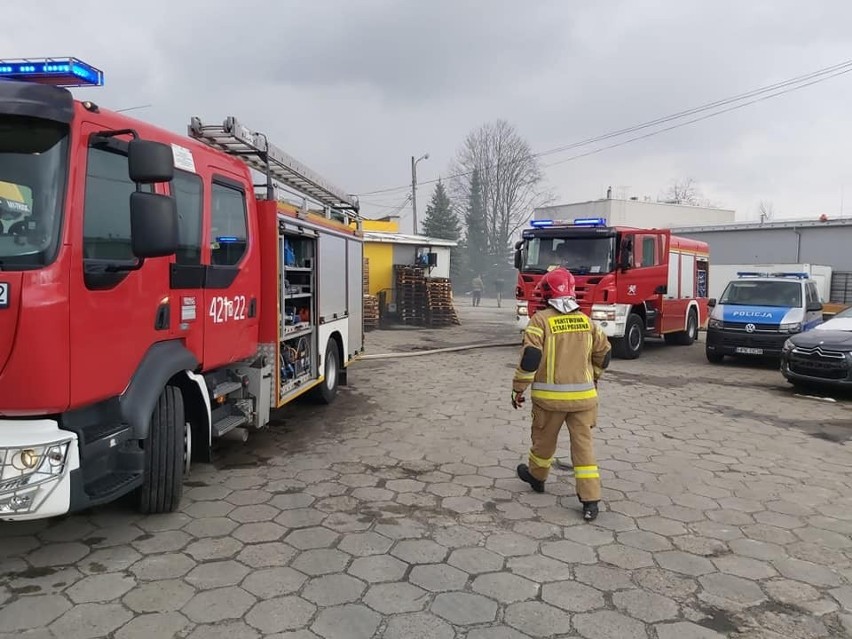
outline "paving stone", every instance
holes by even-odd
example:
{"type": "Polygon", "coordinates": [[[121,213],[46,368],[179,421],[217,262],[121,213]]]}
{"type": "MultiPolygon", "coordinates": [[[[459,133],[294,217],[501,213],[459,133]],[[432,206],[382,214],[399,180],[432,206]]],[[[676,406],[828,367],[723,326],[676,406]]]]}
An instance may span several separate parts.
{"type": "Polygon", "coordinates": [[[598,565],[592,566],[581,566],[575,566],[574,572],[576,580],[604,591],[613,591],[628,588],[633,588],[634,586],[629,572],[619,568],[598,565]]]}
{"type": "Polygon", "coordinates": [[[397,493],[412,493],[421,492],[425,487],[427,485],[420,481],[409,479],[402,479],[398,480],[393,480],[386,482],[385,486],[387,489],[397,493]]]}
{"type": "Polygon", "coordinates": [[[594,588],[572,581],[547,584],[542,587],[541,596],[543,601],[570,612],[585,612],[604,607],[605,603],[602,593],[594,588]]]}
{"type": "Polygon", "coordinates": [[[498,606],[494,601],[480,595],[462,592],[452,592],[437,595],[431,606],[431,611],[455,625],[469,625],[489,622],[495,620],[498,606]]]}
{"type": "Polygon", "coordinates": [[[518,534],[540,540],[546,539],[555,540],[561,538],[562,534],[561,528],[557,525],[528,520],[517,522],[513,527],[513,531],[518,534]]]}
{"type": "Polygon", "coordinates": [[[165,552],[176,552],[186,547],[193,539],[185,532],[178,530],[171,530],[152,534],[147,534],[134,541],[131,545],[143,555],[165,552]]]}
{"type": "Polygon", "coordinates": [[[183,530],[190,535],[197,538],[208,537],[221,537],[231,534],[239,525],[238,523],[225,517],[208,517],[197,519],[185,526],[183,530]]]}
{"type": "MultiPolygon", "coordinates": [[[[386,523],[380,524],[375,527],[375,532],[395,540],[421,538],[425,536],[427,532],[427,528],[421,523],[411,520],[398,520],[394,523],[386,523]]],[[[330,527],[328,521],[325,521],[326,526],[330,527]]]]}
{"type": "Polygon", "coordinates": [[[639,589],[616,592],[613,596],[613,602],[615,606],[631,617],[649,623],[653,623],[675,619],[679,616],[679,608],[676,602],[669,598],[639,589]]]}
{"type": "Polygon", "coordinates": [[[375,556],[364,557],[355,559],[348,570],[349,574],[371,583],[392,582],[401,579],[405,573],[408,567],[405,563],[393,557],[386,555],[377,555],[375,556]]]}
{"type": "Polygon", "coordinates": [[[538,549],[538,543],[534,540],[516,533],[507,532],[505,533],[496,533],[488,537],[485,545],[487,549],[506,557],[526,555],[535,553],[538,549]]]}
{"type": "Polygon", "coordinates": [[[291,568],[285,567],[276,567],[255,571],[248,575],[242,583],[242,588],[262,600],[270,599],[293,593],[299,590],[307,579],[307,576],[291,568]]]}
{"type": "Polygon", "coordinates": [[[467,639],[529,639],[528,635],[523,634],[511,628],[504,626],[496,626],[494,627],[476,629],[467,634],[467,639]]]}
{"type": "Polygon", "coordinates": [[[852,612],[852,586],[843,586],[843,587],[832,589],[830,592],[831,596],[835,598],[844,610],[852,612]]]}
{"type": "Polygon", "coordinates": [[[408,577],[410,582],[432,592],[442,592],[462,589],[467,581],[468,575],[462,571],[445,564],[436,564],[432,565],[427,565],[415,566],[408,577]]]}
{"type": "Polygon", "coordinates": [[[182,610],[185,615],[197,623],[213,623],[231,619],[239,619],[250,609],[255,602],[255,598],[243,589],[235,587],[226,587],[202,592],[194,596],[182,610]]]}
{"type": "Polygon", "coordinates": [[[656,516],[637,518],[636,523],[639,529],[650,531],[665,536],[674,536],[687,534],[688,530],[683,523],[662,517],[656,516]]]}
{"type": "Polygon", "coordinates": [[[395,616],[388,621],[387,627],[383,635],[383,639],[452,639],[456,636],[453,628],[445,621],[430,613],[415,613],[395,616]]]}
{"type": "Polygon", "coordinates": [[[187,546],[184,552],[198,561],[206,561],[230,558],[240,552],[244,545],[237,540],[229,537],[224,537],[220,538],[208,538],[196,541],[187,546]]]}
{"type": "Polygon", "coordinates": [[[805,582],[818,587],[833,587],[842,585],[842,580],[835,572],[826,567],[795,559],[782,559],[774,562],[774,565],[781,574],[790,579],[805,582]]]}
{"type": "Polygon", "coordinates": [[[427,564],[440,562],[444,560],[448,553],[448,549],[430,540],[417,539],[419,540],[406,540],[399,542],[391,552],[391,554],[408,563],[413,564],[427,564]]]}
{"type": "Polygon", "coordinates": [[[187,499],[194,502],[203,501],[216,501],[225,500],[232,491],[224,486],[213,485],[215,486],[205,486],[192,488],[185,493],[187,499]]]}
{"type": "Polygon", "coordinates": [[[135,618],[121,628],[115,635],[115,639],[149,639],[153,637],[177,637],[187,628],[192,625],[187,618],[177,612],[166,612],[143,615],[135,618]]]}
{"type": "Polygon", "coordinates": [[[316,549],[303,552],[291,563],[292,567],[306,574],[313,576],[318,576],[343,571],[350,559],[349,555],[334,549],[316,549]]]}
{"type": "MultiPolygon", "coordinates": [[[[725,542],[743,537],[743,534],[737,526],[725,523],[720,523],[706,520],[690,525],[691,530],[700,536],[692,538],[700,541],[707,538],[725,542]]],[[[690,536],[685,536],[677,539],[687,540],[690,536]]],[[[674,540],[675,545],[678,545],[678,541],[674,540]]]]}
{"type": "Polygon", "coordinates": [[[260,568],[278,566],[283,566],[289,563],[292,558],[296,556],[297,551],[291,547],[281,542],[270,542],[246,546],[236,557],[238,561],[253,568],[260,568]]]}
{"type": "Polygon", "coordinates": [[[616,637],[620,639],[647,639],[644,624],[614,611],[607,610],[589,613],[578,614],[574,619],[574,626],[581,635],[590,639],[610,639],[616,637]]]}
{"type": "Polygon", "coordinates": [[[246,623],[266,634],[297,629],[309,623],[316,611],[316,607],[311,603],[301,598],[294,596],[287,596],[262,601],[253,606],[245,617],[246,623]]]}
{"type": "Polygon", "coordinates": [[[658,639],[724,639],[724,636],[715,631],[700,625],[694,623],[681,621],[676,623],[662,624],[655,626],[658,639]]]}
{"type": "Polygon", "coordinates": [[[75,603],[85,603],[108,602],[121,597],[135,586],[136,582],[133,577],[122,574],[115,573],[87,577],[71,586],[67,591],[69,598],[75,603]]]}
{"type": "Polygon", "coordinates": [[[766,524],[756,524],[748,526],[743,526],[741,530],[744,534],[750,538],[758,540],[781,545],[793,544],[798,538],[790,531],[766,524]]]}
{"type": "Polygon", "coordinates": [[[188,639],[259,639],[260,635],[257,630],[252,628],[242,621],[229,621],[214,625],[203,625],[197,626],[193,632],[189,635],[188,639]]]}
{"type": "Polygon", "coordinates": [[[483,511],[486,505],[481,501],[472,497],[464,496],[445,497],[441,503],[442,508],[459,514],[474,513],[483,511]]]}
{"type": "MultiPolygon", "coordinates": [[[[668,550],[672,549],[672,542],[665,537],[649,531],[639,530],[635,530],[617,534],[617,539],[620,544],[651,552],[668,550]]],[[[586,528],[592,529],[590,526],[586,528]]]]}
{"type": "Polygon", "coordinates": [[[570,632],[571,626],[569,614],[557,608],[541,602],[523,602],[512,604],[505,609],[505,623],[533,637],[549,637],[570,632]]]}
{"type": "Polygon", "coordinates": [[[317,526],[325,521],[328,516],[328,514],[313,508],[299,508],[282,511],[274,520],[276,523],[289,529],[307,528],[317,526]]]}
{"type": "Polygon", "coordinates": [[[563,540],[564,541],[546,542],[541,545],[541,553],[546,556],[554,558],[570,564],[593,564],[597,562],[597,558],[594,551],[591,547],[571,541],[563,540]]]}
{"type": "Polygon", "coordinates": [[[133,589],[124,596],[123,603],[129,608],[138,613],[170,612],[180,610],[192,597],[195,593],[194,589],[181,580],[165,580],[145,583],[133,589]]]}
{"type": "Polygon", "coordinates": [[[368,532],[364,533],[358,533],[344,536],[338,545],[338,549],[351,555],[359,557],[384,554],[391,548],[393,541],[385,537],[374,532],[368,532]]]}
{"type": "Polygon", "coordinates": [[[657,568],[647,568],[633,572],[633,578],[641,588],[671,598],[682,600],[688,597],[698,589],[698,584],[694,579],[669,571],[657,568]]]}
{"type": "Polygon", "coordinates": [[[448,560],[449,564],[464,571],[474,575],[482,573],[498,571],[502,568],[505,560],[502,556],[486,549],[478,548],[464,548],[453,551],[448,560]]]}
{"type": "Polygon", "coordinates": [[[713,564],[708,559],[680,551],[667,551],[665,552],[655,553],[654,556],[660,566],[663,568],[688,575],[697,576],[715,571],[713,564]]]}
{"type": "Polygon", "coordinates": [[[228,517],[233,520],[240,523],[249,523],[271,521],[282,512],[280,510],[269,505],[258,504],[254,505],[241,506],[231,511],[228,517]]]}
{"type": "Polygon", "coordinates": [[[699,595],[700,600],[727,610],[736,610],[757,605],[765,600],[765,596],[756,583],[736,576],[715,573],[698,578],[703,590],[699,595]]]}
{"type": "Polygon", "coordinates": [[[206,590],[239,584],[251,570],[242,564],[232,560],[210,562],[202,564],[193,569],[185,578],[188,583],[201,590],[206,590]]]}
{"type": "Polygon", "coordinates": [[[726,543],[717,539],[694,535],[685,535],[672,538],[672,542],[677,549],[690,554],[708,557],[716,557],[730,552],[726,543]]]}
{"type": "MultiPolygon", "coordinates": [[[[76,606],[68,611],[51,624],[49,628],[55,635],[60,636],[64,639],[88,639],[98,637],[108,636],[129,621],[133,617],[132,613],[118,603],[103,604],[91,603],[76,606]]],[[[43,624],[44,620],[40,620],[39,624],[43,624]]]]}
{"type": "Polygon", "coordinates": [[[11,632],[25,630],[49,624],[71,609],[71,605],[67,599],[59,595],[41,595],[31,597],[21,598],[0,608],[0,632],[11,632]]]}
{"type": "Polygon", "coordinates": [[[512,603],[532,599],[537,596],[539,589],[538,584],[519,576],[504,572],[502,573],[493,573],[481,575],[475,578],[472,584],[472,590],[495,600],[501,603],[512,603]]]}
{"type": "Polygon", "coordinates": [[[66,543],[58,543],[45,545],[27,555],[27,560],[33,567],[53,567],[74,564],[79,562],[91,552],[90,547],[84,544],[75,542],[68,542],[66,543]]]}
{"type": "Polygon", "coordinates": [[[542,583],[572,579],[571,568],[568,564],[536,553],[536,555],[510,558],[507,563],[508,569],[512,572],[520,575],[538,583],[542,583]]]}
{"type": "Polygon", "coordinates": [[[309,581],[302,592],[302,597],[322,607],[334,606],[355,601],[359,598],[366,588],[366,584],[355,578],[345,574],[335,574],[315,578],[309,581]]]}
{"type": "Polygon", "coordinates": [[[363,605],[348,604],[344,606],[329,608],[322,611],[311,627],[315,633],[327,639],[368,639],[373,636],[381,620],[381,616],[363,605]]]}
{"type": "Polygon", "coordinates": [[[233,532],[233,536],[245,543],[253,543],[279,541],[286,535],[287,530],[281,526],[273,522],[259,522],[253,523],[243,524],[233,532]]]}
{"type": "Polygon", "coordinates": [[[303,528],[292,532],[283,540],[289,545],[301,550],[305,550],[330,547],[337,541],[340,536],[339,534],[323,527],[316,527],[312,528],[303,528]]]}
{"type": "Polygon", "coordinates": [[[285,510],[306,508],[312,505],[317,499],[309,494],[301,492],[275,495],[269,502],[270,505],[280,510],[285,510]]]}
{"type": "Polygon", "coordinates": [[[607,563],[629,570],[652,566],[654,565],[651,554],[646,551],[630,547],[617,544],[605,546],[598,549],[598,555],[601,561],[607,563]]]}
{"type": "Polygon", "coordinates": [[[272,494],[264,490],[251,489],[235,491],[227,497],[227,501],[237,506],[245,506],[263,504],[272,498],[272,494]]]}
{"type": "Polygon", "coordinates": [[[226,517],[236,506],[224,501],[199,501],[188,505],[183,511],[193,519],[203,518],[226,517]]]}
{"type": "Polygon", "coordinates": [[[738,539],[727,543],[734,554],[761,560],[769,561],[786,558],[787,554],[783,547],[778,545],[751,539],[738,539]]]}
{"type": "Polygon", "coordinates": [[[711,560],[721,572],[731,574],[745,578],[754,580],[765,579],[777,575],[776,570],[768,563],[755,559],[733,555],[728,555],[711,560]]]}
{"type": "Polygon", "coordinates": [[[173,579],[184,576],[195,566],[195,562],[184,554],[162,554],[147,557],[134,564],[129,570],[139,579],[144,581],[153,580],[173,579]]]}
{"type": "Polygon", "coordinates": [[[370,587],[362,602],[377,611],[386,615],[421,611],[428,604],[429,594],[424,590],[411,584],[403,582],[394,582],[375,585],[370,587]]]}

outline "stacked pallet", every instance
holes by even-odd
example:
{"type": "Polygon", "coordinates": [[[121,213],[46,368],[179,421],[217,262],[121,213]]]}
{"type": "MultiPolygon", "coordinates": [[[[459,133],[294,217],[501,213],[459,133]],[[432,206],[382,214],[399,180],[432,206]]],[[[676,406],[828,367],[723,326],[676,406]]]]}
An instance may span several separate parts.
{"type": "Polygon", "coordinates": [[[363,293],[366,297],[370,293],[369,288],[369,258],[363,258],[363,274],[362,278],[363,282],[363,293]]]}
{"type": "Polygon", "coordinates": [[[452,288],[450,280],[445,278],[432,278],[427,281],[427,322],[430,327],[442,327],[460,324],[453,302],[452,288]]]}
{"type": "Polygon", "coordinates": [[[395,265],[395,272],[397,309],[401,323],[412,325],[425,325],[427,317],[427,290],[424,269],[418,267],[399,265],[395,265]]]}
{"type": "Polygon", "coordinates": [[[379,322],[379,301],[377,296],[366,294],[368,295],[364,295],[363,311],[364,313],[363,322],[365,330],[372,330],[378,328],[379,322]]]}

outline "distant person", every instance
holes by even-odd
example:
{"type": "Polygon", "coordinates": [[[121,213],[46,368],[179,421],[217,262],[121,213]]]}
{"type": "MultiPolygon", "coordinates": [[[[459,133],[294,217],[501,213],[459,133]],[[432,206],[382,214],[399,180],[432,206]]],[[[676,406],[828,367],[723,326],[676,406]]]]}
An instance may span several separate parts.
{"type": "Polygon", "coordinates": [[[498,308],[501,306],[503,291],[505,284],[505,280],[499,277],[497,277],[494,282],[495,292],[496,292],[497,304],[498,308]]]}
{"type": "Polygon", "coordinates": [[[483,281],[481,275],[477,275],[473,280],[472,285],[472,303],[475,308],[480,305],[482,295],[484,287],[483,281]]]}

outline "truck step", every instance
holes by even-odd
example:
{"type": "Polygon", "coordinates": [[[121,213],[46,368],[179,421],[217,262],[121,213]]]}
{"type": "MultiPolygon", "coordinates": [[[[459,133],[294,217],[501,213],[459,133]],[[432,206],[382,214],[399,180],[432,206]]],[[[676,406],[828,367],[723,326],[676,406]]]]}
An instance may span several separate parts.
{"type": "Polygon", "coordinates": [[[244,415],[230,415],[218,421],[213,424],[213,437],[221,437],[233,429],[244,425],[248,422],[248,418],[244,415]]]}
{"type": "Polygon", "coordinates": [[[213,390],[212,399],[216,399],[220,397],[225,396],[233,392],[242,388],[242,384],[239,382],[230,381],[218,384],[213,390]]]}
{"type": "Polygon", "coordinates": [[[123,492],[134,483],[141,484],[143,477],[142,473],[120,472],[107,475],[97,479],[85,486],[85,492],[94,504],[104,499],[108,499],[119,492],[123,492]]]}

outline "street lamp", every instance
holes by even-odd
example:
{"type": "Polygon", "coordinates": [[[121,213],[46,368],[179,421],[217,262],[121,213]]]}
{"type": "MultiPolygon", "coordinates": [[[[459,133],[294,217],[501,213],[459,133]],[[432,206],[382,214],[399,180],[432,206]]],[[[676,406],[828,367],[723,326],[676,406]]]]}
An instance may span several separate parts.
{"type": "Polygon", "coordinates": [[[413,218],[414,234],[417,236],[418,232],[417,207],[416,202],[416,186],[417,182],[416,173],[416,166],[418,162],[425,159],[429,159],[429,154],[427,153],[415,160],[414,156],[411,157],[412,187],[412,196],[413,218]]]}

